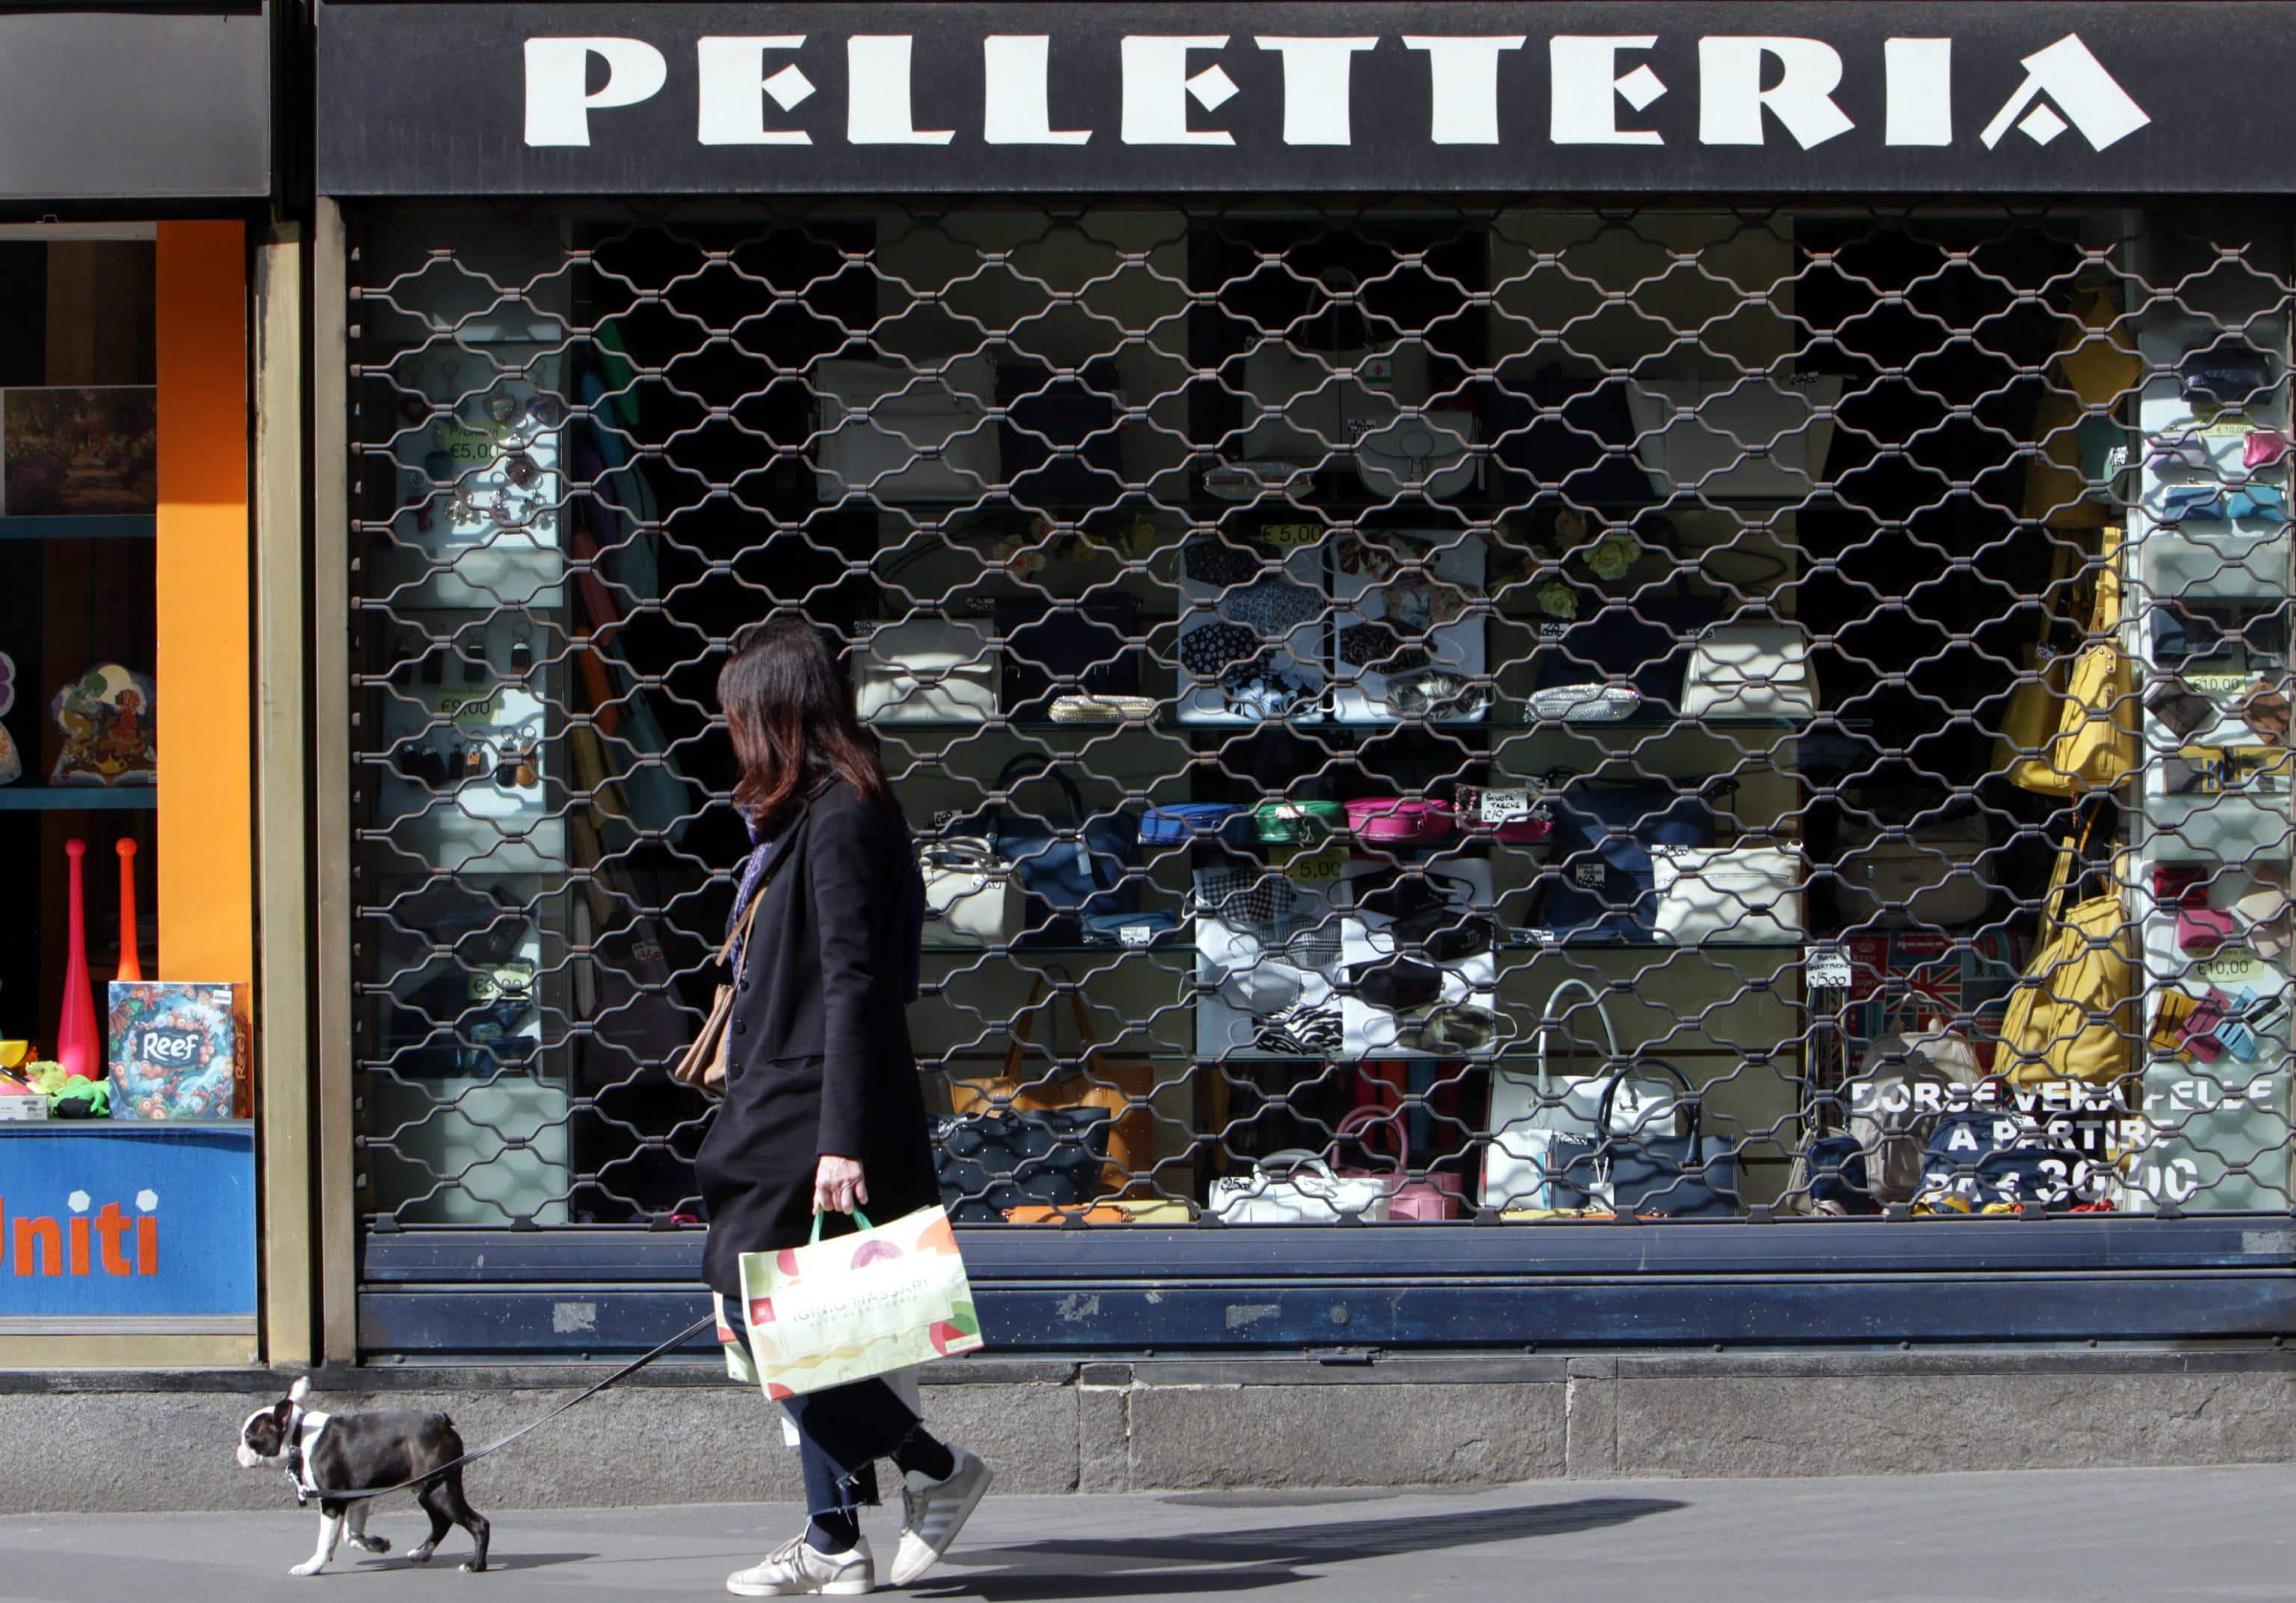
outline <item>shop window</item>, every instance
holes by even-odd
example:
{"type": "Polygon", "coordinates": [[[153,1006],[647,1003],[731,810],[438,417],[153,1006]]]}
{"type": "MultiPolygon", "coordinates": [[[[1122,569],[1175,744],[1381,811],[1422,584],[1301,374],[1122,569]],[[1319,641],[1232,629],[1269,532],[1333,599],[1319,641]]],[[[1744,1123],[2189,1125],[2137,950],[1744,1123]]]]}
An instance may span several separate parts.
{"type": "MultiPolygon", "coordinates": [[[[156,388],[154,250],[150,230],[104,226],[55,231],[54,238],[0,228],[0,890],[4,890],[9,935],[0,944],[0,1062],[16,1072],[0,1089],[19,1111],[42,1100],[18,1089],[40,1065],[65,1060],[91,1080],[104,1075],[108,1046],[108,981],[159,972],[159,928],[152,879],[156,845],[156,388]],[[85,851],[75,877],[72,844],[85,851]]],[[[90,1113],[101,1105],[76,1096],[54,1102],[58,1113],[90,1113]]]]}
{"type": "Polygon", "coordinates": [[[377,209],[357,225],[355,1013],[364,1215],[372,1226],[694,1224],[691,1157],[710,1108],[663,1072],[704,1011],[743,838],[711,687],[729,642],[790,609],[837,634],[923,853],[934,918],[914,1031],[942,1130],[945,1197],[966,1223],[1469,1223],[1528,1231],[1600,1219],[2288,1209],[2287,231],[2205,213],[1253,205],[825,207],[757,216],[377,209]]]}

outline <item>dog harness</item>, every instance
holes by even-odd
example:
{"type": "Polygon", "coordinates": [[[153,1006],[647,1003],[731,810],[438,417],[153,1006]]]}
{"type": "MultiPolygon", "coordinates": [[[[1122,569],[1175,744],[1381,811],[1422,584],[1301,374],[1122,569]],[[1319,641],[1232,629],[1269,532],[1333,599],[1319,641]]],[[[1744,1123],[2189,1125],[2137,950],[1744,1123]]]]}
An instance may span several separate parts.
{"type": "Polygon", "coordinates": [[[292,1407],[288,1425],[284,1474],[294,1489],[298,1508],[307,1508],[314,1498],[319,1496],[319,1490],[311,1477],[304,1439],[304,1429],[309,1411],[296,1403],[292,1407]]]}

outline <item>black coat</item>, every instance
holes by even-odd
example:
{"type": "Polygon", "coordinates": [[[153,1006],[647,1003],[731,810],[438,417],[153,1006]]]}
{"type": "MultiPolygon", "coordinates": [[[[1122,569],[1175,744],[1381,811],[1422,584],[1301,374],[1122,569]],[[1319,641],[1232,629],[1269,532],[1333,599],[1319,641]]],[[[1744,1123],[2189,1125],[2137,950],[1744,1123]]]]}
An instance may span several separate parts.
{"type": "Polygon", "coordinates": [[[715,1291],[740,1296],[739,1255],[803,1245],[811,1231],[813,1181],[820,1155],[858,1158],[870,1198],[862,1210],[880,1224],[939,1201],[929,1125],[906,1023],[906,992],[919,935],[914,849],[906,825],[839,781],[822,792],[775,844],[748,944],[729,1025],[728,1079],[723,1100],[694,1161],[709,1221],[704,1277],[715,1291]]]}

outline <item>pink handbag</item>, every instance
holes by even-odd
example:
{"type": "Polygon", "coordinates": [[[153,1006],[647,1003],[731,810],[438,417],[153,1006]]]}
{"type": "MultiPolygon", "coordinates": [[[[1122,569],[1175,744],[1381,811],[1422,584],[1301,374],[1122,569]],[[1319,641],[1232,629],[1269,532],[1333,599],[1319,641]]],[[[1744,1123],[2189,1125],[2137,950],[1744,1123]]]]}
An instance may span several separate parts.
{"type": "Polygon", "coordinates": [[[2288,453],[2288,439],[2276,430],[2266,429],[2251,429],[2244,438],[2243,444],[2243,463],[2244,468],[2251,470],[2275,465],[2288,453]]]}
{"type": "Polygon", "coordinates": [[[1350,830],[1362,840],[1379,843],[1406,844],[1436,841],[1447,838],[1456,827],[1456,816],[1449,804],[1435,800],[1412,800],[1393,797],[1358,798],[1346,804],[1350,830]]]}
{"type": "Polygon", "coordinates": [[[1343,1178],[1390,1179],[1390,1220],[1431,1222],[1457,1219],[1463,1209],[1464,1177],[1452,1174],[1431,1174],[1417,1179],[1406,1178],[1409,1168],[1408,1147],[1400,1111],[1365,1106],[1348,1114],[1338,1125],[1327,1154],[1335,1174],[1343,1178]],[[1341,1165],[1337,1157],[1342,1144],[1351,1138],[1368,1148],[1362,1137],[1374,1126],[1383,1126],[1391,1137],[1396,1157],[1390,1168],[1350,1167],[1341,1165]]]}

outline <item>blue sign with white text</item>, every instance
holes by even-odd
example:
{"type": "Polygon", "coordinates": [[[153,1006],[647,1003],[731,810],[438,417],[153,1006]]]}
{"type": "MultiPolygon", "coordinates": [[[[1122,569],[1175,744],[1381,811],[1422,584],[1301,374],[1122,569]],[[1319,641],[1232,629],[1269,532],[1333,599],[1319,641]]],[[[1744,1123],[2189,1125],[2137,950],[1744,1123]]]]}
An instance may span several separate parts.
{"type": "Polygon", "coordinates": [[[253,1125],[54,1123],[0,1126],[0,1322],[27,1317],[252,1317],[256,1307],[256,1223],[253,1125]]]}

